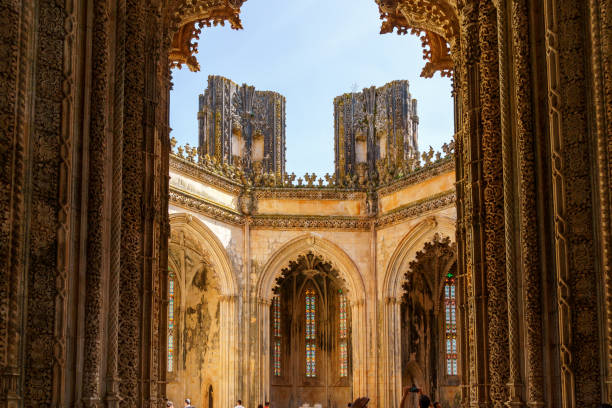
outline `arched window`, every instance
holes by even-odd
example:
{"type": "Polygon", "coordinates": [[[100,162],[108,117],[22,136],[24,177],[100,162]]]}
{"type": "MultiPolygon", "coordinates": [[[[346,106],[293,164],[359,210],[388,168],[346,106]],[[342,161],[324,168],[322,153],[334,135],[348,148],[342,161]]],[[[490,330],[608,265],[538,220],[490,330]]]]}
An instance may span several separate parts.
{"type": "Polygon", "coordinates": [[[446,371],[447,375],[458,375],[457,358],[457,335],[456,312],[456,287],[455,278],[452,273],[448,273],[445,280],[444,289],[445,321],[445,332],[446,354],[446,371]]]}
{"type": "Polygon", "coordinates": [[[272,309],[273,315],[273,373],[276,377],[281,375],[281,313],[280,296],[275,296],[273,299],[272,309]]]}
{"type": "Polygon", "coordinates": [[[168,322],[167,345],[167,368],[168,372],[173,372],[174,370],[175,341],[175,321],[174,317],[175,299],[175,275],[171,270],[168,276],[168,322]]]}
{"type": "Polygon", "coordinates": [[[313,289],[306,289],[305,306],[306,322],[305,327],[306,349],[306,377],[316,377],[316,321],[316,296],[313,289]]]}
{"type": "Polygon", "coordinates": [[[348,335],[347,314],[347,300],[341,289],[339,291],[339,335],[340,341],[339,345],[340,375],[342,377],[348,377],[348,350],[347,339],[348,335]]]}

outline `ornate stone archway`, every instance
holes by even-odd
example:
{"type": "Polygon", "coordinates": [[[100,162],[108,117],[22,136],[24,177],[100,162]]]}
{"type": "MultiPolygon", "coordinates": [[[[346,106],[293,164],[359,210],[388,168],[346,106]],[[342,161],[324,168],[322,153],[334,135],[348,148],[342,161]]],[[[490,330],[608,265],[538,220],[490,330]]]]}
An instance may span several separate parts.
{"type": "Polygon", "coordinates": [[[351,310],[353,377],[353,391],[354,397],[369,395],[367,387],[366,368],[368,364],[367,355],[366,308],[365,284],[361,275],[355,264],[345,252],[335,244],[314,234],[307,234],[293,239],[285,244],[272,255],[265,265],[255,287],[257,303],[257,324],[259,337],[258,341],[259,369],[254,378],[259,380],[259,385],[257,398],[264,398],[270,395],[269,339],[270,307],[276,279],[280,277],[283,269],[299,256],[311,253],[321,257],[332,264],[339,273],[340,278],[344,280],[348,289],[347,296],[351,310]]]}
{"type": "Polygon", "coordinates": [[[381,369],[385,392],[381,395],[383,407],[398,407],[401,398],[402,390],[401,359],[397,358],[401,353],[400,303],[403,294],[402,281],[410,263],[425,243],[432,240],[435,234],[439,233],[448,236],[454,236],[456,225],[455,220],[445,217],[430,217],[417,224],[402,238],[387,265],[379,298],[382,330],[380,335],[382,360],[381,369]]]}
{"type": "MultiPolygon", "coordinates": [[[[174,33],[203,17],[212,24],[234,18],[242,0],[182,1],[102,0],[93,2],[17,0],[3,3],[2,54],[6,63],[0,65],[2,111],[0,194],[3,268],[0,273],[0,406],[20,406],[25,399],[39,406],[93,406],[162,407],[165,377],[157,350],[164,348],[159,333],[165,322],[163,307],[168,231],[169,61],[174,33]]],[[[455,1],[380,0],[390,27],[424,30],[450,43],[456,98],[457,215],[458,269],[470,328],[463,355],[470,356],[462,366],[464,386],[463,405],[588,406],[612,398],[612,235],[610,231],[611,152],[609,148],[612,34],[609,1],[594,0],[576,5],[575,0],[455,1]],[[452,28],[459,41],[446,34],[452,28]]],[[[186,29],[181,39],[192,38],[194,30],[186,29]]]]}
{"type": "MultiPolygon", "coordinates": [[[[218,387],[215,394],[218,398],[218,406],[230,406],[234,402],[238,381],[238,325],[232,323],[238,321],[237,300],[238,293],[236,277],[232,269],[230,260],[220,241],[211,230],[198,219],[189,214],[177,213],[169,216],[171,229],[179,229],[191,235],[207,254],[207,261],[211,263],[211,268],[217,276],[220,284],[219,335],[219,347],[220,365],[218,387]]],[[[180,289],[185,293],[185,286],[180,289]]]]}

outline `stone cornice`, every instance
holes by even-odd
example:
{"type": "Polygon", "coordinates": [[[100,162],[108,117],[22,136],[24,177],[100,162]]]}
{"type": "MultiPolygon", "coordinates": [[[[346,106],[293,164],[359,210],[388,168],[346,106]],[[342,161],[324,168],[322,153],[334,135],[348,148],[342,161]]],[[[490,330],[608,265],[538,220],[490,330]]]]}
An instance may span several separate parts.
{"type": "Polygon", "coordinates": [[[241,192],[243,188],[241,184],[222,175],[216,174],[194,162],[174,155],[170,155],[170,160],[169,165],[170,169],[188,176],[202,182],[219,188],[226,191],[237,195],[241,192]]]}
{"type": "Polygon", "coordinates": [[[289,187],[287,188],[270,188],[266,189],[262,188],[256,188],[253,190],[255,199],[298,199],[321,200],[352,200],[361,201],[366,199],[366,192],[361,190],[351,189],[314,188],[301,188],[289,187]]]}
{"type": "Polygon", "coordinates": [[[171,186],[169,193],[169,203],[184,207],[203,214],[214,219],[236,225],[243,225],[245,218],[239,213],[223,207],[204,199],[192,195],[186,192],[177,189],[171,186]]]}
{"type": "MultiPolygon", "coordinates": [[[[318,200],[324,199],[343,200],[360,200],[365,199],[366,189],[357,187],[353,188],[336,188],[328,186],[315,186],[311,187],[301,186],[273,187],[249,187],[253,190],[255,199],[263,198],[268,199],[292,199],[296,198],[318,200]]],[[[240,181],[228,177],[205,167],[191,160],[172,154],[170,158],[170,169],[229,192],[238,195],[246,188],[240,181]]],[[[378,195],[387,195],[413,184],[418,183],[441,174],[454,171],[454,158],[450,156],[427,165],[389,184],[376,188],[378,195]]]]}
{"type": "Polygon", "coordinates": [[[352,217],[330,216],[255,216],[249,219],[250,227],[256,229],[315,229],[354,230],[366,231],[370,230],[373,219],[366,217],[352,217]]]}
{"type": "Polygon", "coordinates": [[[456,201],[456,192],[453,190],[449,190],[433,196],[431,196],[395,209],[388,213],[377,217],[374,225],[378,228],[388,226],[402,221],[408,219],[423,215],[432,211],[452,206],[456,201]]]}
{"type": "Polygon", "coordinates": [[[451,207],[455,202],[456,198],[455,192],[451,190],[418,201],[396,209],[386,214],[376,217],[312,216],[286,215],[261,215],[246,217],[239,213],[223,207],[204,199],[196,197],[186,192],[170,187],[170,203],[189,209],[219,221],[235,225],[243,225],[246,221],[253,229],[325,229],[365,231],[370,230],[373,222],[376,228],[388,226],[443,208],[451,207]]]}

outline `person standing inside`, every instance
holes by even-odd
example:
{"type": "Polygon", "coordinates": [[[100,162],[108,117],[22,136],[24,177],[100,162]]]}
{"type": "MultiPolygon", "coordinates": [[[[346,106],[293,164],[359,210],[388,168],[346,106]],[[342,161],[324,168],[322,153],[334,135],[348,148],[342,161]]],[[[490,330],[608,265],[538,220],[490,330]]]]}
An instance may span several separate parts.
{"type": "Polygon", "coordinates": [[[237,400],[237,406],[236,404],[235,408],[244,408],[243,404],[242,406],[242,402],[241,400],[237,400]]]}
{"type": "Polygon", "coordinates": [[[403,408],[406,401],[410,393],[417,393],[419,397],[418,402],[419,408],[431,408],[431,400],[428,395],[423,394],[421,389],[414,386],[412,387],[405,387],[401,401],[399,407],[403,408]]]}
{"type": "Polygon", "coordinates": [[[187,397],[184,401],[184,407],[187,408],[194,408],[191,404],[189,397],[188,399],[187,397]]]}

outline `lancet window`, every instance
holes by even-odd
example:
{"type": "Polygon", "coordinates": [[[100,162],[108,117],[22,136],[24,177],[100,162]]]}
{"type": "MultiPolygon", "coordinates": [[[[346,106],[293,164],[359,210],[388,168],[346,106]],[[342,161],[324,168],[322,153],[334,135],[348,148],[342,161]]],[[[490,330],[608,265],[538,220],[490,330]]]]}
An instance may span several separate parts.
{"type": "Polygon", "coordinates": [[[444,288],[445,321],[445,332],[446,354],[446,371],[447,375],[458,375],[457,358],[457,334],[456,311],[456,284],[454,274],[449,273],[446,278],[444,288]]]}
{"type": "Polygon", "coordinates": [[[315,344],[316,336],[316,295],[313,289],[307,289],[305,295],[305,308],[306,322],[305,327],[306,349],[306,377],[316,377],[316,342],[315,344]]]}
{"type": "Polygon", "coordinates": [[[272,309],[273,315],[273,374],[276,376],[281,376],[281,313],[280,296],[275,296],[273,299],[272,309]]]}

